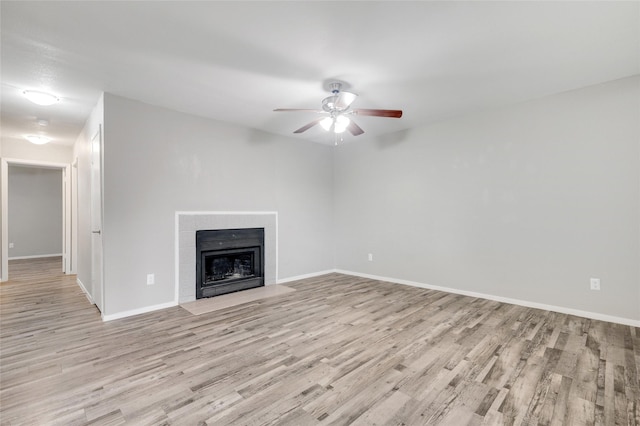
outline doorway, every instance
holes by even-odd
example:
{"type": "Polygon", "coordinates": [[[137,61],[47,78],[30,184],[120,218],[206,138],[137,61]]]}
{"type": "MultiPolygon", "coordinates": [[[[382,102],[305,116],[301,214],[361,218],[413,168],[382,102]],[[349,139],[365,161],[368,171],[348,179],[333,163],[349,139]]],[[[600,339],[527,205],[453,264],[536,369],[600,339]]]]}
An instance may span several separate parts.
{"type": "MultiPolygon", "coordinates": [[[[61,169],[46,168],[27,166],[9,165],[8,178],[9,260],[28,259],[47,257],[61,257],[63,241],[63,187],[64,183],[61,169]]],[[[64,269],[61,262],[58,273],[64,269]]]]}
{"type": "Polygon", "coordinates": [[[2,159],[0,164],[1,182],[2,188],[1,195],[1,221],[2,237],[0,255],[0,281],[7,281],[9,278],[8,263],[9,251],[9,237],[8,233],[9,225],[9,186],[8,182],[9,176],[9,166],[21,166],[48,169],[61,170],[62,176],[62,272],[69,273],[75,269],[72,266],[72,260],[70,255],[72,246],[71,245],[71,189],[70,168],[70,164],[44,162],[14,159],[2,159]]]}

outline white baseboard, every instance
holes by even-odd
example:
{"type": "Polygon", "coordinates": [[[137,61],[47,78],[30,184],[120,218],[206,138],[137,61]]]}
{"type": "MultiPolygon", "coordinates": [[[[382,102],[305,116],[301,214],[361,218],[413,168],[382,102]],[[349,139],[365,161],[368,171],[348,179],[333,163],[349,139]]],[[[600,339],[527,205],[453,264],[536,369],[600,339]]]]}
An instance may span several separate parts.
{"type": "Polygon", "coordinates": [[[137,315],[151,312],[176,306],[179,304],[175,301],[165,303],[127,311],[120,312],[115,314],[103,315],[101,319],[105,322],[137,315]]]}
{"type": "Polygon", "coordinates": [[[445,287],[437,286],[411,281],[356,272],[343,270],[334,270],[338,273],[394,283],[427,289],[440,291],[467,296],[500,302],[532,308],[550,311],[603,321],[621,324],[636,327],[640,327],[640,321],[627,318],[612,316],[603,314],[563,307],[498,296],[482,293],[468,291],[445,287]]]}
{"type": "MultiPolygon", "coordinates": [[[[103,315],[101,319],[105,322],[151,312],[172,307],[179,305],[177,301],[173,301],[165,303],[146,307],[118,313],[115,314],[103,315]]],[[[317,276],[326,275],[326,274],[336,272],[335,270],[327,270],[318,272],[277,280],[276,284],[281,284],[307,278],[312,278],[317,276]]]]}
{"type": "Polygon", "coordinates": [[[12,260],[31,259],[42,258],[57,257],[61,257],[64,255],[61,253],[57,253],[55,254],[44,254],[40,255],[20,256],[8,257],[8,260],[12,260]]]}
{"type": "Polygon", "coordinates": [[[84,285],[78,277],[76,280],[76,281],[79,286],[84,293],[87,298],[91,304],[95,304],[90,293],[89,293],[84,285]]]}
{"type": "Polygon", "coordinates": [[[289,277],[277,280],[277,284],[282,284],[290,282],[309,278],[313,278],[315,277],[337,272],[334,268],[330,270],[320,271],[318,272],[301,275],[297,276],[289,277]]]}
{"type": "MultiPolygon", "coordinates": [[[[482,293],[468,291],[445,287],[426,284],[412,281],[355,272],[351,271],[336,269],[331,269],[277,280],[277,284],[282,284],[303,279],[312,278],[332,273],[337,273],[381,281],[456,294],[532,308],[550,311],[603,321],[621,324],[636,327],[640,327],[640,321],[626,318],[563,307],[498,296],[482,293]]],[[[132,310],[109,315],[103,315],[103,321],[109,321],[150,312],[171,307],[178,306],[176,301],[166,303],[132,310]]],[[[78,279],[78,283],[83,287],[78,279]]]]}

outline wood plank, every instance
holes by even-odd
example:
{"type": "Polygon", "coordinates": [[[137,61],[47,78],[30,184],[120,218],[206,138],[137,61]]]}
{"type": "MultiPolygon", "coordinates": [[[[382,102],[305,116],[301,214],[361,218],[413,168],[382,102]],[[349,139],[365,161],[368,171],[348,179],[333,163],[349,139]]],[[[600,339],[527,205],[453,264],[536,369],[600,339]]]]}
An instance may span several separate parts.
{"type": "Polygon", "coordinates": [[[567,424],[640,425],[640,330],[634,327],[334,273],[286,284],[296,290],[230,305],[194,316],[180,306],[104,323],[77,285],[74,277],[61,274],[61,258],[10,261],[10,281],[0,284],[0,417],[2,424],[209,424],[222,425],[425,424],[507,425],[512,424],[562,425],[567,424]]]}

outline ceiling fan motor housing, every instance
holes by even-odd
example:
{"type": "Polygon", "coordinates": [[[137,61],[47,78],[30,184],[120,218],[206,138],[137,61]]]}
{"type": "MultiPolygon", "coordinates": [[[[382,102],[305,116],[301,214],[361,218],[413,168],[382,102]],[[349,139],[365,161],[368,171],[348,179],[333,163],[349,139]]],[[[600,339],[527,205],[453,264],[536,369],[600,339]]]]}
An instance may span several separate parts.
{"type": "Polygon", "coordinates": [[[338,97],[337,94],[324,98],[322,102],[322,106],[323,110],[330,113],[334,113],[338,111],[338,109],[336,106],[336,102],[338,97]]]}

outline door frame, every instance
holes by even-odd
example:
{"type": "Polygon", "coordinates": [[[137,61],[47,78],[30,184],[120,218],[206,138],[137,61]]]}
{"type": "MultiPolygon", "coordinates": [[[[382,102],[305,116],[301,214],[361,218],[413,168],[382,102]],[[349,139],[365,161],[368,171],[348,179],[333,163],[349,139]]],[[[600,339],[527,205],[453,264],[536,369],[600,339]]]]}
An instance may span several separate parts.
{"type": "Polygon", "coordinates": [[[98,129],[94,135],[90,140],[90,180],[90,220],[91,242],[91,287],[92,301],[101,313],[102,318],[104,318],[105,305],[104,276],[104,245],[103,240],[104,218],[104,153],[103,149],[104,145],[103,140],[102,124],[98,124],[98,129]],[[99,197],[99,205],[100,224],[99,229],[100,267],[97,272],[94,264],[96,246],[94,246],[95,239],[94,232],[94,203],[96,195],[99,197]],[[94,173],[94,160],[95,152],[94,152],[96,141],[98,146],[99,160],[98,186],[99,194],[94,193],[94,173]],[[99,280],[99,289],[94,287],[97,273],[99,280]]]}
{"type": "Polygon", "coordinates": [[[28,166],[62,170],[63,180],[62,178],[63,232],[62,239],[63,259],[62,272],[66,273],[70,273],[76,269],[72,261],[75,262],[71,255],[72,251],[72,226],[71,219],[76,215],[72,212],[71,169],[71,164],[7,158],[2,158],[0,163],[1,199],[1,226],[2,232],[0,256],[1,268],[0,281],[6,281],[9,279],[8,272],[8,247],[9,243],[8,228],[9,223],[8,214],[8,171],[9,165],[28,166]]]}

